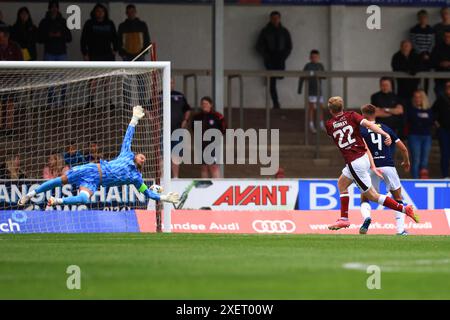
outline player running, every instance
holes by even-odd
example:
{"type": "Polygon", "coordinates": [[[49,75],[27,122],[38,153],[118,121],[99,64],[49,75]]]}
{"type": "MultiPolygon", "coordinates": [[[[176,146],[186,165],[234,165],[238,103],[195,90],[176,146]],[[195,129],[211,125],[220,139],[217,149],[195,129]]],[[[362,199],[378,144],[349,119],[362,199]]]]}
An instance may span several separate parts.
{"type": "Polygon", "coordinates": [[[348,212],[349,200],[348,188],[354,181],[359,188],[364,196],[370,201],[376,202],[395,211],[402,212],[412,218],[415,222],[419,222],[419,218],[415,213],[412,205],[404,206],[393,199],[384,195],[380,195],[372,186],[370,176],[370,168],[377,175],[382,178],[381,174],[374,164],[372,156],[367,148],[358,127],[363,126],[384,137],[384,143],[389,146],[392,142],[390,135],[373,123],[365,119],[358,113],[351,111],[344,111],[344,103],[342,97],[331,97],[328,102],[328,107],[332,117],[326,124],[327,133],[334,141],[340,150],[344,158],[346,165],[338,181],[338,188],[340,193],[341,211],[341,217],[337,220],[335,224],[329,226],[329,230],[336,230],[349,227],[348,212]]]}
{"type": "MultiPolygon", "coordinates": [[[[401,192],[401,188],[400,179],[394,163],[391,147],[384,144],[382,140],[382,136],[365,127],[361,126],[360,131],[363,138],[373,157],[375,165],[380,171],[386,184],[386,190],[390,191],[393,197],[398,203],[403,204],[403,200],[401,192]]],[[[376,107],[370,104],[362,106],[361,110],[363,117],[370,122],[375,124],[390,135],[393,141],[399,149],[402,155],[403,160],[401,165],[408,172],[410,168],[410,163],[408,151],[404,143],[398,138],[393,130],[384,124],[379,124],[375,122],[375,118],[376,107]]],[[[364,221],[360,229],[360,234],[366,234],[371,222],[371,207],[365,195],[361,195],[361,211],[364,221]]],[[[408,234],[404,227],[404,220],[405,216],[400,212],[396,212],[397,235],[406,235],[408,234]]],[[[372,184],[376,191],[379,192],[379,187],[381,179],[374,172],[370,172],[370,176],[372,184]]]]}
{"type": "Polygon", "coordinates": [[[135,155],[131,150],[131,145],[136,126],[139,120],[143,118],[145,114],[142,106],[135,106],[133,109],[133,115],[124,138],[119,156],[111,161],[100,160],[100,163],[91,163],[74,167],[60,177],[47,181],[34,190],[29,192],[19,200],[19,205],[25,205],[30,199],[36,195],[66,184],[70,184],[79,186],[79,195],[60,198],[51,197],[48,201],[48,206],[63,205],[84,204],[88,203],[90,198],[99,186],[109,187],[128,184],[132,184],[142,193],[148,198],[158,201],[163,201],[173,203],[179,202],[179,197],[177,193],[169,192],[167,195],[159,194],[148,188],[143,181],[141,172],[146,159],[143,154],[139,154],[135,155]]]}

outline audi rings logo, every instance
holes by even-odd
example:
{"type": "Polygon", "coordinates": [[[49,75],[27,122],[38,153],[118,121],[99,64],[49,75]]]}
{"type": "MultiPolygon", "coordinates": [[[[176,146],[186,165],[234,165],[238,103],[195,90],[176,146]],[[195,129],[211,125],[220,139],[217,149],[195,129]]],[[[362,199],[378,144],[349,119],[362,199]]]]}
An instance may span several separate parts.
{"type": "Polygon", "coordinates": [[[257,220],[253,221],[252,226],[255,231],[259,233],[292,233],[296,230],[296,226],[294,222],[290,220],[257,220]]]}

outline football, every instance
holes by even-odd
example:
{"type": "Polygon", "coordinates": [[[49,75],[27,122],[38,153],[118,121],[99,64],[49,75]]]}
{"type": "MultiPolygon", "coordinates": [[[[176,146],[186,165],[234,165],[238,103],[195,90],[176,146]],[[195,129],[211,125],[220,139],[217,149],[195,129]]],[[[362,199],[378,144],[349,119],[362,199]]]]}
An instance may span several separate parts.
{"type": "Polygon", "coordinates": [[[159,185],[155,184],[154,184],[150,186],[149,189],[156,193],[161,194],[163,191],[163,187],[159,185]]]}

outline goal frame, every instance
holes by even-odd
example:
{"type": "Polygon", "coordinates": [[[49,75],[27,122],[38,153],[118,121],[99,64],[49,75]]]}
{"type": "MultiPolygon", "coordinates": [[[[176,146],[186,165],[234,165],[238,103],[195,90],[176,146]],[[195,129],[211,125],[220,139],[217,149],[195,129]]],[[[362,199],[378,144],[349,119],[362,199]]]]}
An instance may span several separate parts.
{"type": "MultiPolygon", "coordinates": [[[[99,69],[114,68],[131,69],[142,68],[163,69],[162,75],[163,75],[162,83],[163,97],[163,178],[162,188],[167,192],[171,190],[171,98],[170,94],[171,86],[171,65],[170,61],[141,61],[137,62],[107,61],[33,61],[0,61],[0,69],[7,68],[21,69],[34,68],[48,68],[87,69],[99,69]]],[[[165,202],[163,204],[163,232],[171,232],[171,214],[172,204],[165,202]]]]}

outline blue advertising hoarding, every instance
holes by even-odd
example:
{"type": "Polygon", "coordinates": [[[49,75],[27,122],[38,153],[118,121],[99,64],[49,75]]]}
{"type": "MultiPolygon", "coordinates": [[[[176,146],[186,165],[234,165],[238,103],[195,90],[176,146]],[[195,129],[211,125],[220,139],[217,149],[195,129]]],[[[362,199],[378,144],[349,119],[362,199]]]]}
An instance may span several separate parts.
{"type": "MultiPolygon", "coordinates": [[[[402,193],[405,203],[414,205],[417,209],[441,209],[450,208],[450,180],[404,180],[402,183],[402,193]]],[[[305,180],[299,180],[298,204],[297,209],[304,210],[336,210],[340,208],[339,194],[336,179],[317,179],[305,180]]],[[[353,183],[349,189],[350,199],[349,209],[356,209],[360,207],[360,191],[353,183]]],[[[383,194],[387,193],[384,183],[381,183],[380,190],[383,194]]],[[[372,209],[384,209],[376,204],[372,204],[372,209]]]]}

